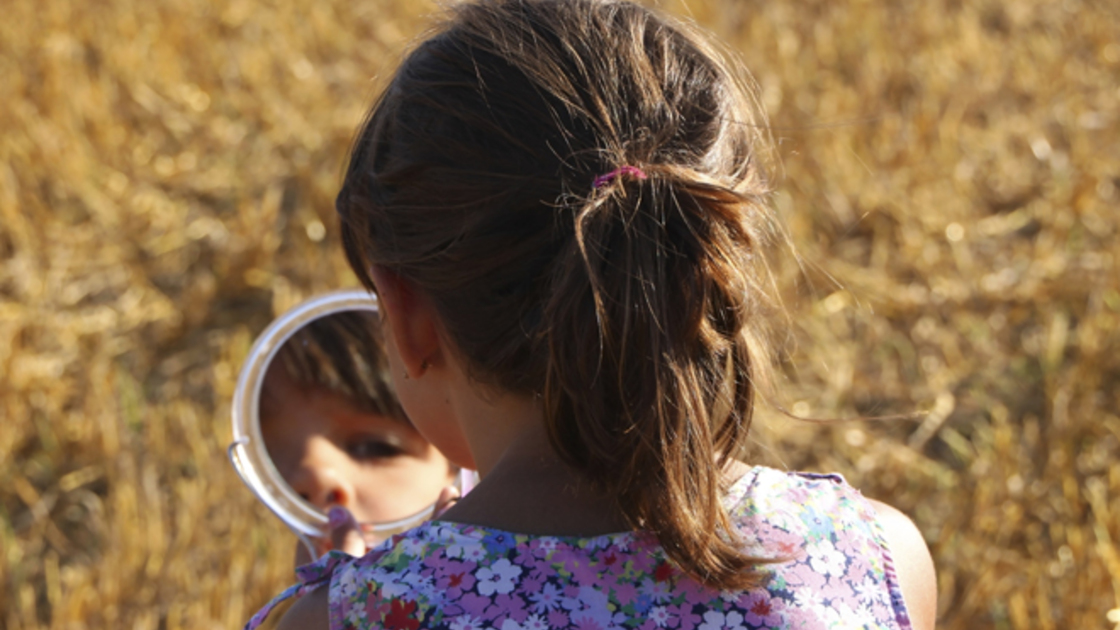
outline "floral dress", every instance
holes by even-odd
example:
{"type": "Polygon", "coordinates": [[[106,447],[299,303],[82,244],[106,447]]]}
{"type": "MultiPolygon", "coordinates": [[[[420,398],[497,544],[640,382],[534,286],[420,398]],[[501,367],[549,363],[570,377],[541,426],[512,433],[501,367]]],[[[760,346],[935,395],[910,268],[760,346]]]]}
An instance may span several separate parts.
{"type": "Polygon", "coordinates": [[[302,581],[281,594],[248,622],[247,630],[255,630],[279,601],[328,585],[331,629],[442,630],[617,630],[907,629],[911,626],[884,537],[872,506],[839,476],[790,473],[755,466],[733,485],[724,501],[750,556],[776,559],[759,567],[763,586],[745,591],[723,592],[703,586],[675,568],[652,535],[636,531],[588,538],[528,535],[436,520],[390,539],[360,559],[335,552],[296,571],[302,581]]]}

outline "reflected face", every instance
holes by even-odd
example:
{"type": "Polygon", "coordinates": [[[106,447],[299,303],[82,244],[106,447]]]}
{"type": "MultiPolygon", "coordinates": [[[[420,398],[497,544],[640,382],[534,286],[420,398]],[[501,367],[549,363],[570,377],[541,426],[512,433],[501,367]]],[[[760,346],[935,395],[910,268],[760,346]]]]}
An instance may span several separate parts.
{"type": "Polygon", "coordinates": [[[362,409],[350,398],[325,386],[299,383],[275,360],[266,373],[260,403],[261,430],[269,453],[279,473],[300,496],[323,511],[334,505],[347,507],[359,522],[387,522],[411,516],[433,503],[442,489],[452,483],[454,474],[447,460],[406,421],[362,409]]]}

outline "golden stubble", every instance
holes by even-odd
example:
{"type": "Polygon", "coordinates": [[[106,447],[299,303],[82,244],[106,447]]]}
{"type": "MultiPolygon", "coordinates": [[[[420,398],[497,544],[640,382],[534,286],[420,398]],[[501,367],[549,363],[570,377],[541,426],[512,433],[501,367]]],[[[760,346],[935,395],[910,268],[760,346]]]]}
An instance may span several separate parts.
{"type": "MultiPolygon", "coordinates": [[[[1116,244],[1120,221],[1120,14],[1096,2],[759,3],[690,1],[687,12],[740,53],[760,85],[783,165],[775,201],[802,256],[779,271],[794,317],[786,403],[794,413],[817,418],[918,413],[916,419],[807,424],[763,410],[756,427],[758,461],[841,472],[868,494],[912,513],[935,553],[942,592],[940,628],[1105,628],[1107,611],[1120,607],[1120,281],[1116,244]]],[[[0,26],[0,332],[0,628],[234,628],[291,579],[292,540],[242,486],[224,459],[229,402],[236,373],[253,337],[272,316],[314,292],[355,283],[341,255],[332,205],[348,143],[374,93],[425,20],[427,6],[405,1],[285,3],[206,0],[143,3],[10,0],[0,26]]]]}

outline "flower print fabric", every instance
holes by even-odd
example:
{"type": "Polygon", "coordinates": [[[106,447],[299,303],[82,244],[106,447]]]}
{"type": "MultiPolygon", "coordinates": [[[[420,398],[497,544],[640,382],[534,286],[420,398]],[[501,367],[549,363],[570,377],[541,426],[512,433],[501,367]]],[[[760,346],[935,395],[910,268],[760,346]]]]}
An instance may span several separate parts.
{"type": "Polygon", "coordinates": [[[436,520],[397,536],[358,559],[335,552],[299,570],[301,583],[287,590],[251,620],[246,628],[254,630],[277,602],[329,584],[330,628],[340,630],[382,628],[389,630],[612,630],[911,629],[888,549],[872,506],[837,475],[796,474],[756,466],[732,486],[724,502],[750,556],[776,560],[757,568],[764,578],[763,587],[741,592],[722,592],[705,587],[673,567],[653,535],[637,532],[587,538],[525,535],[436,520]]]}

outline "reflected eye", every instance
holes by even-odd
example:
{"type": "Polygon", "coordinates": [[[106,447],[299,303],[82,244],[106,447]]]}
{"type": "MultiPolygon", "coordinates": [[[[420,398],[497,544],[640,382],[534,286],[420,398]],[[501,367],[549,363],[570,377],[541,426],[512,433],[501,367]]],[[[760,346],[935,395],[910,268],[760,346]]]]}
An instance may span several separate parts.
{"type": "Polygon", "coordinates": [[[347,453],[356,460],[385,459],[404,455],[406,451],[400,446],[392,441],[377,437],[365,436],[349,442],[347,446],[347,453]]]}

